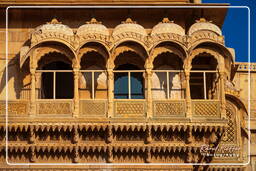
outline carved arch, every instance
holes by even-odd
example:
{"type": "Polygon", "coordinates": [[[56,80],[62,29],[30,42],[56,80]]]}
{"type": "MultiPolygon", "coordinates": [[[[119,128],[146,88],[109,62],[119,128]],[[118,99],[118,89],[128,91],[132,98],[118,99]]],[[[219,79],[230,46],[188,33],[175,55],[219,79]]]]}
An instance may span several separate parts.
{"type": "Polygon", "coordinates": [[[26,60],[30,57],[30,65],[36,65],[38,61],[34,56],[40,56],[40,54],[38,54],[37,50],[43,47],[49,49],[49,52],[46,52],[47,50],[43,53],[48,53],[56,51],[56,52],[61,53],[67,53],[63,55],[69,55],[66,57],[72,57],[72,61],[74,65],[77,61],[77,56],[74,49],[70,48],[70,46],[68,46],[68,44],[61,42],[57,41],[53,40],[55,41],[42,41],[36,44],[34,44],[25,52],[23,56],[20,56],[20,67],[21,69],[23,65],[26,60]],[[57,45],[44,45],[44,43],[57,43],[57,45]],[[33,60],[33,61],[31,60],[32,58],[33,60]]]}
{"type": "Polygon", "coordinates": [[[151,52],[149,58],[147,58],[147,60],[145,64],[145,68],[151,68],[152,70],[153,66],[153,63],[155,59],[156,58],[160,55],[164,53],[172,53],[176,55],[184,61],[186,57],[179,49],[173,46],[168,45],[164,45],[164,46],[155,47],[151,52]]]}
{"type": "Polygon", "coordinates": [[[135,41],[135,45],[134,42],[127,41],[129,42],[124,42],[116,47],[112,49],[112,53],[109,59],[107,64],[107,68],[113,69],[115,66],[114,62],[115,62],[116,57],[123,53],[128,52],[133,52],[139,55],[145,62],[148,57],[148,54],[145,48],[136,42],[135,41]],[[130,44],[124,44],[126,43],[132,43],[130,44]]]}
{"type": "Polygon", "coordinates": [[[206,53],[211,55],[215,58],[217,62],[218,68],[220,71],[224,71],[224,59],[221,54],[214,49],[213,48],[205,47],[203,48],[197,48],[192,50],[189,55],[188,58],[185,59],[184,64],[184,68],[185,70],[189,70],[190,71],[192,67],[192,62],[195,57],[203,53],[206,53]]]}
{"type": "Polygon", "coordinates": [[[148,53],[148,49],[144,41],[134,38],[124,38],[122,39],[121,39],[117,41],[113,42],[113,46],[110,47],[112,48],[110,48],[112,52],[114,52],[116,48],[125,43],[130,42],[134,44],[136,44],[142,47],[145,51],[147,55],[149,55],[148,53]]]}
{"type": "Polygon", "coordinates": [[[235,96],[228,94],[226,94],[226,99],[230,101],[240,108],[244,110],[248,117],[248,109],[246,105],[245,107],[245,105],[240,99],[235,96]]]}
{"type": "Polygon", "coordinates": [[[108,57],[109,59],[109,54],[101,48],[97,46],[86,46],[88,47],[81,48],[78,53],[78,57],[79,61],[80,61],[83,55],[88,53],[90,52],[94,52],[98,53],[102,56],[103,56],[106,61],[107,61],[108,57]]]}
{"type": "Polygon", "coordinates": [[[151,46],[150,54],[151,56],[152,51],[157,47],[162,45],[160,44],[167,44],[165,43],[169,44],[172,44],[176,46],[182,50],[186,58],[187,56],[187,47],[183,44],[181,42],[174,40],[167,39],[169,40],[167,40],[163,38],[164,39],[157,40],[159,41],[154,41],[152,48],[151,46]]]}
{"type": "Polygon", "coordinates": [[[234,63],[234,57],[228,49],[222,44],[218,42],[213,41],[208,39],[203,39],[199,41],[197,41],[189,47],[189,52],[190,52],[197,48],[201,46],[208,47],[212,49],[214,49],[222,54],[222,56],[228,56],[232,63],[234,63]]]}
{"type": "Polygon", "coordinates": [[[93,43],[98,44],[105,48],[105,49],[108,54],[109,57],[110,53],[110,42],[99,40],[91,39],[87,39],[79,43],[79,47],[77,48],[77,52],[79,52],[82,48],[87,46],[88,43],[93,43]]]}
{"type": "Polygon", "coordinates": [[[246,127],[247,127],[246,124],[246,118],[248,118],[248,110],[247,108],[242,101],[238,98],[234,96],[230,95],[227,95],[226,93],[226,106],[227,108],[232,105],[233,107],[234,108],[235,108],[237,112],[236,113],[237,115],[235,116],[237,121],[236,125],[241,127],[239,128],[236,129],[240,130],[240,128],[241,128],[248,138],[248,133],[246,127]]]}

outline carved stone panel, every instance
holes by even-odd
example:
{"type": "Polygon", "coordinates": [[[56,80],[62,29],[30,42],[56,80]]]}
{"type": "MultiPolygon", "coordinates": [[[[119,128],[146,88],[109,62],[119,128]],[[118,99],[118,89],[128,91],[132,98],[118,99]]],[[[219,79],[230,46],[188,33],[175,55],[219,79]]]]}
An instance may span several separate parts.
{"type": "Polygon", "coordinates": [[[38,112],[36,112],[40,115],[41,114],[47,114],[47,115],[51,114],[55,115],[53,114],[72,114],[72,102],[63,102],[65,101],[55,102],[57,101],[52,102],[48,101],[49,102],[38,102],[37,104],[37,108],[38,112]]]}
{"type": "Polygon", "coordinates": [[[193,112],[193,116],[198,117],[220,117],[220,102],[215,100],[197,100],[192,102],[193,112]]]}
{"type": "Polygon", "coordinates": [[[100,116],[104,117],[106,116],[106,112],[107,102],[102,100],[97,101],[95,100],[80,100],[80,115],[82,116],[91,117],[96,116],[100,116]]]}
{"type": "Polygon", "coordinates": [[[185,102],[183,101],[155,101],[153,102],[154,110],[154,116],[159,117],[177,116],[185,116],[185,102]]]}
{"type": "Polygon", "coordinates": [[[143,101],[116,101],[115,104],[115,116],[120,117],[140,117],[145,116],[146,111],[145,106],[145,102],[143,101]]]}
{"type": "MultiPolygon", "coordinates": [[[[28,114],[28,102],[26,101],[18,101],[14,102],[10,101],[8,103],[8,116],[24,116],[28,114]]],[[[5,115],[6,113],[6,103],[5,101],[1,101],[0,104],[0,115],[5,115]]]]}
{"type": "Polygon", "coordinates": [[[236,126],[236,121],[235,117],[236,115],[236,111],[233,105],[229,103],[227,103],[226,108],[226,114],[228,121],[228,125],[225,131],[224,137],[223,137],[222,141],[226,143],[235,143],[236,141],[236,133],[237,135],[236,126]]]}

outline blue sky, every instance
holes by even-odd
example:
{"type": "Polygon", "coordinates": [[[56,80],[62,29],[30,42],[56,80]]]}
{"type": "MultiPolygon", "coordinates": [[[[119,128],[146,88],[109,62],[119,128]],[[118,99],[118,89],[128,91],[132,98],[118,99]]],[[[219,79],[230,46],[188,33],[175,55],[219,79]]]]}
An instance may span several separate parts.
{"type": "MultiPolygon", "coordinates": [[[[248,9],[246,8],[229,8],[227,14],[222,30],[225,37],[225,40],[226,46],[230,47],[235,49],[236,53],[236,61],[243,62],[247,62],[248,60],[248,9]]],[[[256,56],[255,39],[253,39],[255,36],[256,25],[255,21],[256,15],[256,1],[254,0],[202,0],[203,3],[228,3],[232,6],[248,6],[250,9],[251,23],[251,62],[256,62],[256,56]]]]}

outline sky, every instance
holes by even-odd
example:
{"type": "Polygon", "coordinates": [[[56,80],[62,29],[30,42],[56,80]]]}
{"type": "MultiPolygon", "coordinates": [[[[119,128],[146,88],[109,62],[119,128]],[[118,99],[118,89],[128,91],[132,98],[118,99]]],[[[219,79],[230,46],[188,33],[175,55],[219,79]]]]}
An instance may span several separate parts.
{"type": "MultiPolygon", "coordinates": [[[[227,47],[230,47],[235,49],[236,57],[236,61],[239,62],[248,62],[248,9],[246,8],[229,8],[225,20],[224,24],[222,28],[222,31],[225,38],[225,43],[227,47]]],[[[203,3],[229,3],[231,7],[232,6],[245,6],[249,7],[250,11],[250,26],[251,24],[250,31],[250,38],[251,50],[250,57],[251,55],[250,61],[252,62],[256,62],[256,50],[255,45],[256,41],[255,37],[256,23],[256,0],[202,0],[203,3]]]]}

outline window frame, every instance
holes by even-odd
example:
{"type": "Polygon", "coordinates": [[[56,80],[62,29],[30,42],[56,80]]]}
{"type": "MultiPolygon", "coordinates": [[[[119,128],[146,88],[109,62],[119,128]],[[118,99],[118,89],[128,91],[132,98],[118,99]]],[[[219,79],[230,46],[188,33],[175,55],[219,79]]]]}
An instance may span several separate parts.
{"type": "MultiPolygon", "coordinates": [[[[127,73],[128,77],[128,97],[127,99],[129,100],[133,99],[134,100],[131,95],[132,95],[131,86],[131,73],[143,73],[143,75],[147,72],[144,70],[115,70],[113,71],[114,77],[115,78],[115,73],[127,73]]],[[[142,82],[143,92],[143,98],[141,99],[146,99],[145,96],[145,78],[146,77],[142,76],[144,81],[144,86],[142,82]]],[[[115,89],[115,79],[114,80],[114,91],[115,89]]],[[[115,92],[114,94],[114,99],[118,99],[116,98],[115,97],[115,92]]],[[[122,99],[126,99],[127,98],[120,98],[122,99]]]]}

